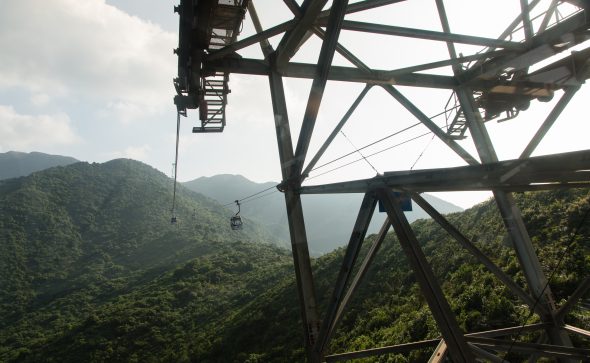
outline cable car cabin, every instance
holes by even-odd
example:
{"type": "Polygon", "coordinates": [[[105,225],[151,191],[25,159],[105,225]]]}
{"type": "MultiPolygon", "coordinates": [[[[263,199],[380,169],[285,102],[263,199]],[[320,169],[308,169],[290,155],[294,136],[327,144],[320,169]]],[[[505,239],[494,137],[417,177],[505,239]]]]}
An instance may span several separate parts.
{"type": "Polygon", "coordinates": [[[171,217],[171,224],[175,224],[177,223],[177,219],[176,216],[172,216],[174,217],[171,217]]]}
{"type": "Polygon", "coordinates": [[[242,221],[240,216],[232,216],[230,219],[231,230],[241,230],[242,228],[242,221]]]}

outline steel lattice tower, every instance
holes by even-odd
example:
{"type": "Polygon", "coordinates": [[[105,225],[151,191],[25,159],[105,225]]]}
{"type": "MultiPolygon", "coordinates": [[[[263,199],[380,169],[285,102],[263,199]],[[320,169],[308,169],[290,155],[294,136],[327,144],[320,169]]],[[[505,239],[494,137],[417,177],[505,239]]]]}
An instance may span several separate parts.
{"type": "Polygon", "coordinates": [[[186,115],[186,110],[198,108],[200,121],[193,132],[221,132],[226,124],[225,111],[230,73],[266,76],[270,87],[282,176],[280,187],[285,199],[308,362],[337,361],[434,346],[431,362],[441,362],[447,355],[455,362],[498,361],[507,350],[566,361],[577,361],[590,357],[590,349],[573,346],[569,336],[574,333],[590,339],[590,332],[563,323],[565,316],[590,287],[590,277],[586,277],[565,304],[558,307],[511,192],[590,186],[590,150],[531,157],[533,152],[590,74],[590,49],[571,52],[572,48],[590,39],[590,0],[546,1],[520,0],[520,11],[497,39],[454,33],[443,0],[432,0],[430,4],[438,14],[440,31],[349,20],[347,15],[398,5],[402,0],[367,0],[350,3],[346,0],[305,0],[300,4],[293,0],[283,0],[292,14],[292,19],[267,29],[263,28],[254,7],[266,2],[242,0],[182,0],[176,10],[180,16],[178,57],[179,63],[175,102],[180,113],[186,115]],[[301,185],[372,86],[382,88],[461,159],[465,165],[457,167],[389,172],[371,178],[321,185],[301,185]],[[329,342],[346,307],[391,225],[394,230],[441,333],[441,339],[334,355],[328,355],[329,342]],[[409,197],[421,207],[464,248],[500,280],[516,296],[540,317],[540,323],[525,326],[523,331],[542,331],[544,340],[536,343],[511,342],[501,338],[517,332],[520,326],[473,334],[462,331],[401,207],[402,199],[409,197]],[[315,193],[360,193],[364,195],[327,310],[319,314],[300,195],[315,193]],[[460,191],[487,190],[492,191],[527,282],[527,290],[519,286],[474,244],[421,197],[421,192],[460,191]],[[360,32],[440,42],[446,45],[448,52],[446,59],[395,69],[372,69],[338,41],[342,32],[360,32]],[[513,119],[533,102],[549,101],[555,93],[561,96],[517,159],[500,160],[485,123],[498,118],[513,119]],[[313,157],[307,155],[326,85],[330,81],[352,82],[366,86],[313,157]],[[398,90],[398,86],[448,90],[455,101],[447,116],[449,123],[443,129],[398,90]],[[297,145],[293,145],[283,81],[285,77],[312,79],[297,145]],[[355,276],[352,273],[377,202],[384,206],[388,217],[355,276]],[[322,39],[316,64],[290,61],[310,37],[322,39]],[[260,44],[264,59],[243,58],[238,51],[254,44],[260,44]],[[237,38],[244,16],[249,16],[257,33],[242,39],[237,38]],[[467,55],[459,54],[457,47],[465,44],[479,46],[481,50],[467,55]],[[332,64],[336,52],[354,66],[337,66],[332,64]],[[460,144],[467,137],[473,142],[477,155],[473,155],[460,144]],[[268,38],[281,36],[278,46],[272,47],[268,38]],[[548,63],[533,72],[530,67],[544,61],[548,63]],[[446,76],[433,71],[442,67],[450,71],[446,76]],[[563,8],[571,9],[566,16],[559,16],[563,8]],[[522,35],[521,41],[512,38],[517,32],[522,35]],[[560,59],[552,61],[554,55],[563,55],[560,59]]]}

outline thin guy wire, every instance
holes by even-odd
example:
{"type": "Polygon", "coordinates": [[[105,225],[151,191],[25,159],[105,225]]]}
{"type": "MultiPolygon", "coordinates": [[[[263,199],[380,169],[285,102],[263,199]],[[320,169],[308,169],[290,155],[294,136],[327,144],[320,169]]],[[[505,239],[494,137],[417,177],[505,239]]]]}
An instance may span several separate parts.
{"type": "Polygon", "coordinates": [[[350,152],[330,161],[318,166],[311,170],[312,171],[316,170],[333,163],[353,154],[359,151],[374,145],[387,139],[397,135],[421,124],[421,122],[418,122],[408,127],[401,130],[395,132],[391,134],[373,142],[362,147],[354,151],[350,152]]]}
{"type": "MultiPolygon", "coordinates": [[[[422,134],[389,147],[376,152],[372,154],[367,155],[367,158],[381,153],[402,145],[409,142],[425,136],[433,132],[427,132],[423,134],[422,134]]],[[[364,159],[361,158],[340,166],[333,169],[331,169],[323,173],[318,174],[311,177],[307,178],[308,180],[319,177],[319,176],[324,175],[355,163],[364,159]]]]}
{"type": "Polygon", "coordinates": [[[342,130],[340,132],[348,141],[352,146],[358,153],[368,164],[376,173],[377,174],[379,174],[378,170],[372,165],[369,161],[362,153],[352,142],[344,133],[342,130]]]}
{"type": "MultiPolygon", "coordinates": [[[[418,122],[405,128],[395,132],[382,138],[364,146],[358,149],[359,151],[369,147],[386,140],[401,133],[409,130],[423,123],[422,122],[418,122]]],[[[357,151],[353,151],[316,167],[310,171],[313,171],[333,163],[355,153],[357,151]]],[[[461,107],[459,106],[454,106],[454,107],[441,112],[430,117],[431,120],[444,114],[449,111],[461,107]]]]}
{"type": "Polygon", "coordinates": [[[413,169],[417,163],[423,155],[425,152],[429,147],[434,139],[435,136],[437,136],[433,134],[432,138],[430,140],[412,165],[410,169],[410,170],[414,170],[413,169]]]}

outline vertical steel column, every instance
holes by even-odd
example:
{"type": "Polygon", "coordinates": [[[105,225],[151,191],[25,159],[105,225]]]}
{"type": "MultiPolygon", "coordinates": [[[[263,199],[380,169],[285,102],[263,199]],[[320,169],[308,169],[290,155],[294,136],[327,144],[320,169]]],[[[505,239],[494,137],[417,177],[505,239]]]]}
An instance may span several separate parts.
{"type": "MultiPolygon", "coordinates": [[[[551,314],[547,316],[541,316],[542,321],[555,323],[552,319],[556,309],[551,291],[529,236],[521,214],[511,194],[496,189],[493,193],[501,215],[512,241],[531,293],[551,314]]],[[[482,164],[497,162],[498,158],[480,113],[476,107],[472,90],[462,85],[456,91],[465,118],[482,164]]],[[[571,346],[572,344],[566,332],[554,325],[547,331],[553,342],[560,345],[571,346]]],[[[442,27],[444,32],[450,33],[450,28],[444,6],[443,0],[436,0],[437,7],[442,27]]],[[[447,42],[449,53],[452,59],[456,59],[456,52],[453,43],[447,42]]],[[[461,71],[459,67],[452,67],[456,78],[461,78],[461,71]]],[[[521,18],[526,21],[524,13],[521,18]]],[[[533,6],[529,3],[528,10],[533,6]]]]}
{"type": "MultiPolygon", "coordinates": [[[[253,2],[251,1],[247,3],[248,13],[249,13],[257,34],[261,34],[263,30],[257,13],[253,2]]],[[[267,57],[274,51],[268,40],[269,39],[263,39],[259,43],[264,56],[267,57]]]]}
{"type": "Polygon", "coordinates": [[[401,246],[414,272],[416,279],[429,306],[435,320],[448,347],[449,354],[455,363],[463,362],[470,363],[475,362],[475,358],[465,339],[463,334],[427,260],[413,231],[401,208],[398,198],[389,189],[377,189],[377,195],[385,207],[389,218],[392,223],[401,246]]]}
{"type": "MultiPolygon", "coordinates": [[[[552,313],[548,316],[540,316],[543,322],[553,322],[553,315],[556,309],[552,293],[533,246],[519,209],[512,195],[506,191],[494,190],[493,194],[503,220],[514,246],[518,258],[524,273],[529,289],[534,297],[552,313]]],[[[494,148],[479,111],[474,108],[473,92],[463,87],[457,91],[461,106],[465,115],[469,129],[481,159],[484,164],[498,161],[494,148]]],[[[555,344],[566,346],[572,346],[571,340],[564,330],[554,326],[547,329],[551,340],[555,344]]]]}
{"type": "MultiPolygon", "coordinates": [[[[518,207],[511,193],[494,189],[493,193],[504,223],[511,238],[529,288],[532,294],[551,314],[547,316],[541,316],[541,320],[545,322],[553,322],[553,326],[547,329],[547,333],[554,344],[565,346],[572,346],[571,340],[565,330],[556,327],[553,315],[557,312],[552,292],[541,266],[518,207]]],[[[465,115],[467,123],[483,163],[496,162],[498,159],[480,114],[473,106],[474,102],[472,92],[463,88],[458,91],[459,99],[465,115]]]]}
{"type": "MultiPolygon", "coordinates": [[[[309,363],[318,363],[320,359],[315,347],[319,332],[320,322],[309,253],[300,195],[289,186],[284,191],[292,249],[302,321],[304,325],[305,341],[307,355],[309,363]]],[[[276,71],[274,53],[271,58],[272,67],[269,77],[275,124],[283,181],[289,182],[292,178],[291,172],[294,161],[294,156],[282,78],[276,71]]]]}

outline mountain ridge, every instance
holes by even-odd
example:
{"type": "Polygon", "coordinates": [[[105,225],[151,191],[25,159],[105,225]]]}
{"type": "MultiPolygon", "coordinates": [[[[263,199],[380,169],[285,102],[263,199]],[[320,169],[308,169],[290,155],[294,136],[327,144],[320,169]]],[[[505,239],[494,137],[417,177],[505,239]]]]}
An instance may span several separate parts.
{"type": "Polygon", "coordinates": [[[28,153],[15,151],[9,151],[4,153],[0,153],[0,180],[29,175],[34,172],[57,166],[63,166],[79,162],[77,159],[67,156],[48,154],[40,152],[32,152],[28,153]]]}

